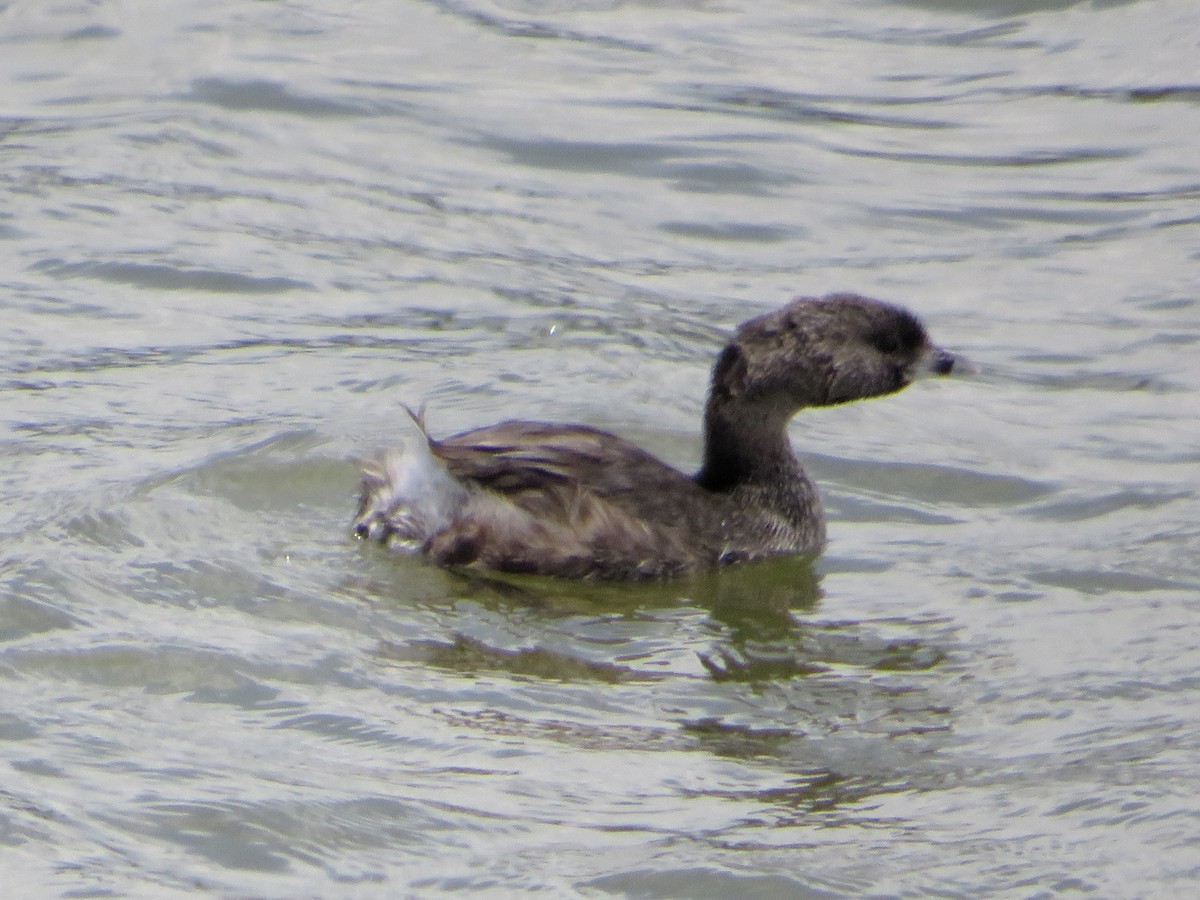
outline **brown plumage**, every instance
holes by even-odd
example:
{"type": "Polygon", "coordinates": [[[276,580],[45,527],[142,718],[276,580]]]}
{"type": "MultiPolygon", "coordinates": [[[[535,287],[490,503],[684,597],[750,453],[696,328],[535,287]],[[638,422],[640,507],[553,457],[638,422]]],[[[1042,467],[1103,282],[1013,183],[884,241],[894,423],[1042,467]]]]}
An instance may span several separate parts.
{"type": "Polygon", "coordinates": [[[705,456],[701,471],[690,477],[616,435],[585,426],[510,421],[439,440],[428,439],[418,418],[421,435],[405,453],[390,453],[364,467],[361,502],[354,528],[357,535],[420,552],[438,564],[575,578],[630,579],[679,575],[723,564],[780,553],[819,554],[825,540],[824,521],[817,492],[792,453],[786,426],[797,410],[890,393],[907,386],[922,370],[944,375],[954,367],[954,357],[932,346],[921,323],[904,309],[856,295],[834,295],[821,299],[800,298],[777,311],[744,322],[716,362],[705,413],[705,456]]]}

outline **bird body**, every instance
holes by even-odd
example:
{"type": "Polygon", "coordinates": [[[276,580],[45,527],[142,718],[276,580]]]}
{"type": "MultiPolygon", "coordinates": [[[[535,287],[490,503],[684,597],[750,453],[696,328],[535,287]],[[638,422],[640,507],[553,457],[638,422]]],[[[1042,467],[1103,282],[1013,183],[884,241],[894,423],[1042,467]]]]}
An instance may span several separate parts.
{"type": "Polygon", "coordinates": [[[794,456],[787,434],[787,422],[802,407],[834,404],[898,391],[924,370],[943,375],[953,369],[954,357],[932,346],[921,323],[904,309],[856,295],[834,295],[820,299],[803,298],[742,324],[715,364],[705,415],[705,458],[700,471],[688,476],[621,437],[589,426],[512,420],[439,440],[428,437],[421,416],[413,416],[418,431],[409,445],[365,465],[355,534],[423,554],[437,564],[511,572],[611,580],[677,576],[739,561],[783,553],[818,555],[825,543],[825,525],[817,490],[794,456]]]}

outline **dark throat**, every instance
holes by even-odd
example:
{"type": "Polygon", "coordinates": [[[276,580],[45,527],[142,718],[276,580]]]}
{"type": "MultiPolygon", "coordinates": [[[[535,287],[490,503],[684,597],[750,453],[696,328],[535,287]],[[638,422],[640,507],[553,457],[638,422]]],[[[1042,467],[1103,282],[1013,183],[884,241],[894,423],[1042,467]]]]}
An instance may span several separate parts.
{"type": "Polygon", "coordinates": [[[784,412],[715,401],[711,397],[705,412],[705,453],[702,467],[695,477],[697,483],[708,491],[723,492],[742,486],[786,483],[800,473],[786,430],[790,416],[784,412]]]}

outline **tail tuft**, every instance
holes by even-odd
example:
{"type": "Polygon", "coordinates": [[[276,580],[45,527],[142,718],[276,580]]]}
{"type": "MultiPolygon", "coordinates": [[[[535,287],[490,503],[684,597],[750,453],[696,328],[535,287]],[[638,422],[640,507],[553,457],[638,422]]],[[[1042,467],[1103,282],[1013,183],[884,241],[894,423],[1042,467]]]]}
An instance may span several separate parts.
{"type": "Polygon", "coordinates": [[[355,536],[410,550],[418,550],[435,534],[448,527],[468,499],[468,487],[452,475],[434,454],[425,428],[423,408],[415,412],[405,407],[417,431],[399,447],[362,464],[360,504],[353,526],[355,536]]]}

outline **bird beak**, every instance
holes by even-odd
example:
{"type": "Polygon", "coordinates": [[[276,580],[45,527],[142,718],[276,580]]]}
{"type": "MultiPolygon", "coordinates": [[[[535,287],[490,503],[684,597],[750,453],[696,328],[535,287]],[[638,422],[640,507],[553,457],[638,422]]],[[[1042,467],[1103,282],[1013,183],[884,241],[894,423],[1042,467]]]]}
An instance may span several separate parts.
{"type": "Polygon", "coordinates": [[[963,358],[951,352],[932,345],[923,355],[915,370],[916,378],[948,375],[952,373],[960,373],[970,371],[970,367],[963,358]]]}

